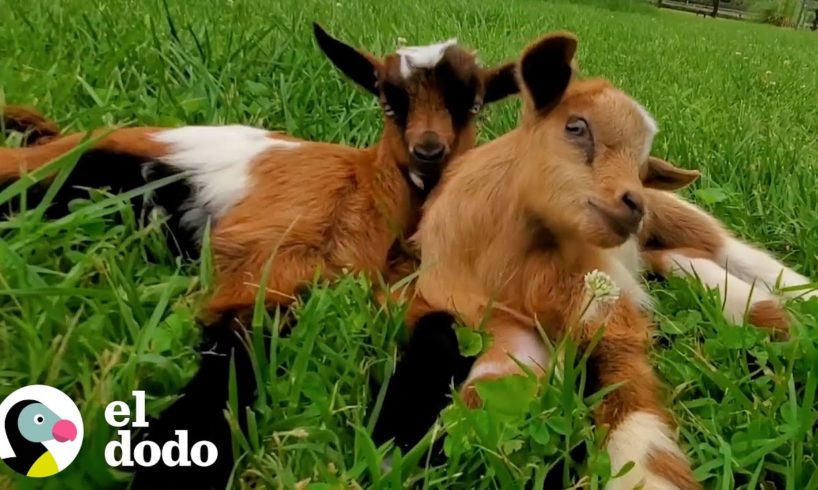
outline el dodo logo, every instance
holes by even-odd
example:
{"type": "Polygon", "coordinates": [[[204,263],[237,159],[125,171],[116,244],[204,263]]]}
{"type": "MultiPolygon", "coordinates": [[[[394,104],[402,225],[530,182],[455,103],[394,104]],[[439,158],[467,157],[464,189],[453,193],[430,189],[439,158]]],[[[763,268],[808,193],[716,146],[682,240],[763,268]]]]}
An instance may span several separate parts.
{"type": "Polygon", "coordinates": [[[43,385],[30,385],[14,391],[0,405],[0,458],[11,468],[18,473],[31,477],[48,477],[61,471],[71,464],[80,451],[83,435],[83,424],[79,410],[70,398],[58,389],[43,385]]]}
{"type": "Polygon", "coordinates": [[[136,465],[149,468],[161,462],[168,467],[180,466],[187,467],[192,465],[203,467],[213,465],[218,457],[218,448],[210,441],[199,441],[189,447],[188,430],[174,430],[176,440],[170,440],[161,445],[151,440],[143,440],[132,446],[132,438],[131,431],[125,427],[129,425],[133,428],[147,428],[149,425],[146,419],[144,391],[132,391],[136,406],[132,417],[130,406],[121,400],[112,402],[105,408],[105,420],[111,426],[119,429],[117,435],[119,439],[109,442],[105,449],[105,460],[111,467],[132,467],[136,465]]]}

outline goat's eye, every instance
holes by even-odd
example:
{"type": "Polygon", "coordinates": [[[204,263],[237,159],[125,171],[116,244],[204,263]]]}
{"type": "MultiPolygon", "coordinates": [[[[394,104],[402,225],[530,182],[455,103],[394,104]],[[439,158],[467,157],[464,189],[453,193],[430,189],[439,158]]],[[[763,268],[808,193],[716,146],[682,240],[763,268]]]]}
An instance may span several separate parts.
{"type": "Polygon", "coordinates": [[[573,137],[585,137],[589,134],[589,130],[587,121],[580,117],[572,116],[568,121],[565,126],[565,130],[567,134],[573,137]]]}
{"type": "Polygon", "coordinates": [[[395,112],[392,107],[389,104],[385,103],[383,104],[383,108],[384,114],[388,117],[393,117],[395,116],[395,112]]]}
{"type": "Polygon", "coordinates": [[[475,100],[470,110],[471,114],[475,114],[475,115],[479,113],[482,107],[482,101],[478,100],[475,100]]]}

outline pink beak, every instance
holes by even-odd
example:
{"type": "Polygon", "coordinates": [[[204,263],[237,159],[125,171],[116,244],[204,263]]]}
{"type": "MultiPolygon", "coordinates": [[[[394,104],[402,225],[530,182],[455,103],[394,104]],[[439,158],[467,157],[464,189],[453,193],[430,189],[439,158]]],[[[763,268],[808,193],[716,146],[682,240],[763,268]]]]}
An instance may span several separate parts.
{"type": "Polygon", "coordinates": [[[52,427],[52,437],[59,442],[73,441],[77,435],[77,430],[75,425],[70,421],[64,419],[59,421],[52,427]]]}

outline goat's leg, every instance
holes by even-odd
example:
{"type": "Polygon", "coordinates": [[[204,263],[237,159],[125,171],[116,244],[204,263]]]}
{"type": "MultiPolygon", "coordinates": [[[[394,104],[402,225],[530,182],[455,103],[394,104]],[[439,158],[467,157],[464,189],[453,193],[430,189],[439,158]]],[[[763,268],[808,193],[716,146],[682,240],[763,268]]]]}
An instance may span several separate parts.
{"type": "Polygon", "coordinates": [[[749,284],[711,260],[702,256],[700,252],[694,249],[671,249],[673,250],[650,251],[643,253],[643,258],[650,266],[653,271],[663,276],[695,276],[705,287],[718,289],[722,302],[722,311],[729,321],[740,324],[746,318],[749,323],[756,326],[775,330],[786,331],[790,323],[789,315],[775,296],[767,289],[757,284],[749,284]]]}
{"type": "Polygon", "coordinates": [[[263,287],[266,306],[286,306],[292,303],[304,288],[310,285],[315,278],[330,278],[334,272],[322,255],[306,251],[276,251],[274,246],[241,247],[240,252],[231,248],[229,252],[221,245],[226,241],[224,233],[214,237],[214,251],[217,258],[216,290],[208,305],[209,312],[216,315],[226,312],[247,310],[253,308],[259,288],[263,287]],[[269,268],[266,284],[261,284],[263,273],[271,254],[275,254],[269,268]]]}
{"type": "Polygon", "coordinates": [[[780,294],[791,298],[800,297],[805,298],[818,297],[818,286],[810,286],[810,279],[796,272],[780,262],[768,253],[733,237],[728,237],[723,247],[718,251],[716,261],[732,273],[748,282],[753,282],[771,292],[777,289],[797,288],[790,291],[783,290],[780,294]]]}
{"type": "MultiPolygon", "coordinates": [[[[612,474],[617,475],[629,461],[635,464],[628,472],[608,483],[606,490],[629,490],[636,488],[659,490],[691,490],[701,488],[694,478],[688,460],[676,441],[671,417],[659,400],[659,383],[647,359],[649,341],[647,321],[636,314],[635,307],[620,308],[615,310],[604,323],[605,330],[589,359],[588,370],[591,388],[601,388],[615,384],[624,383],[606,396],[595,414],[597,424],[609,427],[605,444],[610,457],[612,474]]],[[[579,344],[587,344],[594,337],[595,327],[581,329],[579,344]]]]}
{"type": "Polygon", "coordinates": [[[460,354],[458,342],[454,329],[455,318],[449,313],[436,311],[422,315],[414,326],[410,340],[398,363],[388,385],[382,408],[373,432],[373,440],[380,445],[390,439],[405,452],[418,443],[432,426],[441,411],[448,405],[452,388],[463,382],[474,359],[460,354]]]}
{"type": "Polygon", "coordinates": [[[374,296],[377,303],[383,306],[387,305],[390,301],[395,302],[399,302],[403,300],[411,300],[415,294],[415,280],[411,276],[418,270],[419,262],[415,256],[401,251],[394,256],[388,263],[383,279],[386,287],[384,288],[377,284],[375,286],[374,296]],[[399,287],[396,285],[404,281],[399,287]]]}
{"type": "MultiPolygon", "coordinates": [[[[700,258],[707,258],[720,265],[733,275],[749,283],[772,292],[776,285],[785,288],[810,285],[810,280],[778,261],[768,253],[746,243],[732,236],[717,219],[703,210],[671,193],[665,191],[649,190],[647,194],[648,200],[648,216],[639,237],[642,247],[647,250],[668,251],[675,249],[686,249],[688,255],[700,258]]],[[[786,291],[782,294],[791,297],[802,296],[807,297],[818,296],[818,290],[805,289],[794,291],[786,291]]]]}
{"type": "Polygon", "coordinates": [[[211,442],[218,448],[218,455],[214,464],[205,468],[193,466],[169,466],[161,461],[155,466],[137,468],[132,484],[133,489],[148,489],[165,488],[171,479],[184,481],[188,486],[205,490],[225,489],[234,464],[234,456],[231,449],[231,431],[225,415],[229,398],[228,388],[231,356],[235,363],[239,413],[235,414],[238,418],[242,430],[246,430],[246,408],[253,404],[257,387],[250,354],[241,336],[240,329],[231,318],[221,323],[204,327],[201,347],[201,363],[197,372],[181,393],[181,397],[156,418],[149,421],[149,427],[140,434],[141,440],[148,440],[161,445],[177,438],[175,431],[187,430],[190,445],[203,440],[211,442]]]}
{"type": "Polygon", "coordinates": [[[479,406],[482,402],[476,389],[475,385],[478,381],[501,378],[506,376],[524,374],[523,370],[515,359],[541,376],[547,367],[549,359],[548,353],[539,332],[532,326],[524,325],[518,320],[509,318],[498,318],[496,313],[489,322],[488,329],[493,336],[490,347],[480,355],[472,367],[467,378],[462,387],[462,396],[465,403],[471,407],[479,406]]]}

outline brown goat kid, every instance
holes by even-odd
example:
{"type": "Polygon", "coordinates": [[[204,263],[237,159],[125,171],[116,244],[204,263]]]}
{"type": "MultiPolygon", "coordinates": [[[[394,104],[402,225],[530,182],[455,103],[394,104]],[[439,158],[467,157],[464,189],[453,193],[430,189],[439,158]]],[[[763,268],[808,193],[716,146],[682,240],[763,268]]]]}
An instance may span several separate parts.
{"type": "MultiPolygon", "coordinates": [[[[366,149],[303,140],[255,128],[240,126],[161,128],[129,128],[112,131],[84,155],[50,211],[52,215],[66,213],[68,200],[86,195],[82,187],[106,187],[117,193],[178,172],[186,175],[181,184],[159,188],[142,204],[162,208],[170,215],[168,224],[174,240],[184,251],[195,253],[208,220],[212,220],[212,245],[217,273],[217,288],[208,308],[215,314],[243,309],[253,304],[266,262],[274,256],[264,294],[269,305],[288,305],[302,288],[313,280],[318,270],[323,278],[336,278],[343,270],[386,274],[389,261],[401,262],[399,240],[412,234],[418,221],[420,206],[450,159],[475,145],[475,118],[483,106],[517,92],[512,63],[492,70],[478,67],[473,53],[450,41],[430,46],[405,48],[382,59],[360,52],[330,36],[316,24],[313,28],[319,47],[342,72],[380,99],[386,119],[381,142],[366,149]]],[[[76,146],[85,135],[75,134],[30,148],[0,149],[0,184],[34,170],[76,146]]],[[[6,120],[20,120],[20,111],[6,110],[6,120]]]]}
{"type": "Polygon", "coordinates": [[[568,335],[581,345],[588,345],[599,332],[602,336],[590,359],[597,387],[624,383],[604,398],[596,414],[598,424],[610,427],[606,442],[614,474],[631,461],[635,464],[625,475],[611,481],[608,488],[688,489],[699,488],[685,455],[676,442],[671,417],[660,400],[659,383],[649,363],[650,322],[644,310],[650,300],[639,284],[638,248],[626,245],[637,234],[646,212],[647,189],[671,190],[688,184],[694,174],[649,156],[656,125],[639,103],[603,80],[574,81],[571,66],[577,40],[567,33],[548,36],[526,50],[518,65],[518,79],[525,104],[520,127],[452,162],[427,206],[416,236],[423,257],[409,322],[433,312],[450,312],[472,327],[483,324],[494,337],[491,346],[476,360],[462,388],[464,400],[472,406],[480,402],[474,383],[523,372],[515,360],[542,374],[548,363],[548,352],[535,327],[539,324],[552,340],[568,335]],[[619,293],[595,298],[591,283],[609,276],[619,289],[619,293]]]}

